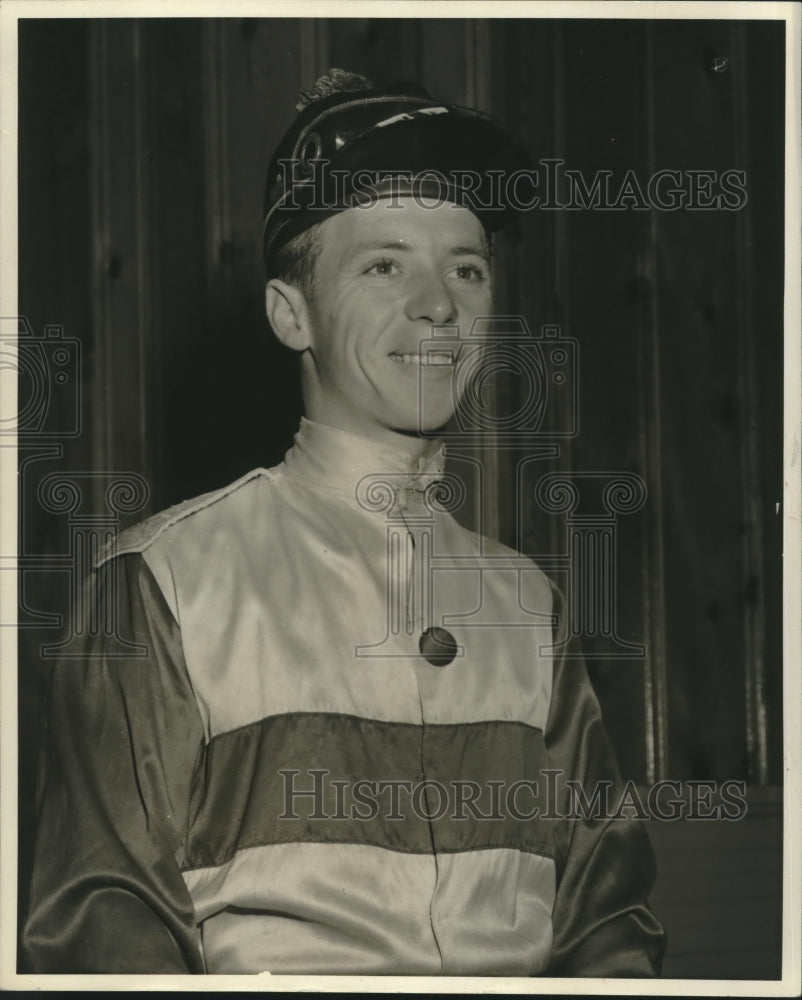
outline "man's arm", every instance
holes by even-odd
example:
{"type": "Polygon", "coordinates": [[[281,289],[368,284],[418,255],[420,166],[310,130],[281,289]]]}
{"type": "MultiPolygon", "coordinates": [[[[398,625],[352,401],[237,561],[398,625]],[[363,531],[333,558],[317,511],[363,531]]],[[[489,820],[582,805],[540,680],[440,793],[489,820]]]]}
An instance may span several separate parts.
{"type": "MultiPolygon", "coordinates": [[[[591,809],[591,817],[554,821],[558,887],[553,913],[554,941],[552,961],[546,974],[557,976],[648,977],[659,975],[665,944],[665,933],[647,905],[647,897],[655,878],[655,861],[642,821],[597,817],[591,809]]],[[[562,790],[558,811],[562,816],[570,811],[571,800],[563,782],[568,779],[580,782],[586,798],[590,801],[599,782],[610,782],[610,813],[616,811],[623,787],[612,747],[602,724],[600,709],[582,659],[565,656],[566,652],[579,654],[578,643],[571,641],[555,654],[552,697],[545,739],[552,767],[562,772],[556,786],[562,790]]],[[[562,595],[553,587],[560,628],[557,641],[567,635],[567,622],[562,595]]]]}
{"type": "Polygon", "coordinates": [[[103,637],[87,638],[84,658],[61,661],[54,672],[49,713],[44,785],[39,810],[28,918],[23,931],[23,948],[35,971],[51,973],[202,973],[204,969],[192,904],[180,872],[191,780],[203,742],[202,725],[184,664],[179,629],[141,556],[134,553],[106,563],[86,592],[102,613],[113,599],[121,636],[148,647],[145,657],[112,658],[103,637]]]}

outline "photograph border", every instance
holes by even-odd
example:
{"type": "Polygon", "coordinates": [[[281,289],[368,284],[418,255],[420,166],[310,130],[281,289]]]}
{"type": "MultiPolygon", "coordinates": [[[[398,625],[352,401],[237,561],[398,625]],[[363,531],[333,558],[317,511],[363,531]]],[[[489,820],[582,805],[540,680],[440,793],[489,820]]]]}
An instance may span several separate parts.
{"type": "MultiPolygon", "coordinates": [[[[4,0],[0,12],[0,235],[0,317],[18,316],[17,103],[17,23],[20,18],[310,17],[569,18],[785,20],[786,26],[785,157],[785,229],[783,509],[783,726],[785,751],[783,805],[783,952],[781,981],[688,979],[624,980],[485,977],[254,976],[48,975],[17,973],[17,836],[18,730],[17,638],[15,628],[0,628],[0,817],[0,985],[7,990],[136,989],[264,991],[493,993],[742,996],[795,996],[800,992],[802,917],[802,729],[797,711],[802,704],[801,630],[802,614],[802,474],[802,339],[800,332],[802,309],[800,229],[802,176],[800,79],[802,75],[802,9],[797,3],[585,3],[485,2],[447,0],[359,2],[229,0],[226,4],[192,0],[126,2],[86,0],[4,0]]],[[[0,551],[4,572],[0,573],[0,622],[15,620],[18,599],[14,557],[18,545],[17,448],[4,443],[0,450],[0,551]]],[[[5,377],[0,398],[0,420],[14,419],[17,405],[15,380],[5,377]]]]}

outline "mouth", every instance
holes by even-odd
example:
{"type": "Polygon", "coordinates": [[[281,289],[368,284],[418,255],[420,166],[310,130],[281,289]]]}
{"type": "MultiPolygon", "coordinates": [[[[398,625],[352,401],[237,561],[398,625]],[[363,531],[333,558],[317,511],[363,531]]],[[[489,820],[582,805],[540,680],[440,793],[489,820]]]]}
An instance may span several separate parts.
{"type": "Polygon", "coordinates": [[[418,367],[453,367],[456,361],[455,352],[451,350],[445,350],[439,351],[429,350],[425,354],[393,352],[389,355],[392,360],[400,364],[418,367]]]}

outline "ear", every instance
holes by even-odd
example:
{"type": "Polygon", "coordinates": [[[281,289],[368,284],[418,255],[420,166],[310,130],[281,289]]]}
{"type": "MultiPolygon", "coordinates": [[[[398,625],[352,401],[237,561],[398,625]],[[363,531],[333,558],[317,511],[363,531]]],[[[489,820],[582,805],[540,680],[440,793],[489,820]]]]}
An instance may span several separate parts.
{"type": "Polygon", "coordinates": [[[311,346],[309,310],[303,294],[299,289],[278,279],[272,279],[266,284],[265,299],[267,317],[276,336],[282,344],[295,351],[303,351],[311,346]]]}

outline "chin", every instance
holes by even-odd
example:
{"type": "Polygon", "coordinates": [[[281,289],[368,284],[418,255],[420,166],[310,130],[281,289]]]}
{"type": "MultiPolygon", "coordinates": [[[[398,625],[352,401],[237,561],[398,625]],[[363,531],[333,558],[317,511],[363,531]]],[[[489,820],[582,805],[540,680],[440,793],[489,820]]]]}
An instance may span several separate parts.
{"type": "Polygon", "coordinates": [[[426,436],[435,436],[444,433],[454,415],[453,411],[449,410],[448,412],[432,414],[425,414],[419,417],[416,423],[416,430],[420,433],[426,436]]]}
{"type": "Polygon", "coordinates": [[[385,409],[382,421],[388,429],[407,436],[433,437],[443,432],[454,415],[452,406],[424,407],[422,413],[418,406],[418,401],[392,399],[385,395],[385,409]]]}
{"type": "Polygon", "coordinates": [[[435,438],[444,434],[452,415],[447,415],[421,421],[417,417],[412,420],[403,420],[389,425],[389,429],[398,434],[412,438],[435,438]]]}

